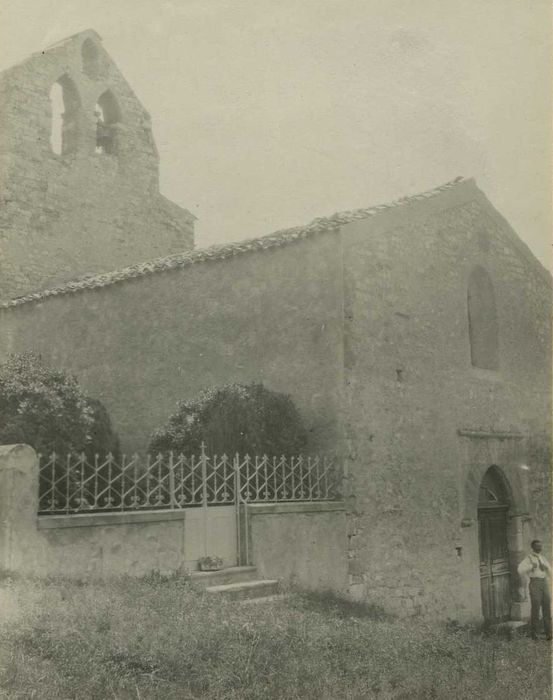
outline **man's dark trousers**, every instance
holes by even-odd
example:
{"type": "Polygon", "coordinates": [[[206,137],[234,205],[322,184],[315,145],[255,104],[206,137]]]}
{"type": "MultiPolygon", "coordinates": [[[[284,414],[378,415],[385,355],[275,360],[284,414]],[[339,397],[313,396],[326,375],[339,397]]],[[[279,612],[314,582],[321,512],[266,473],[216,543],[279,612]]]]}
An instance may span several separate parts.
{"type": "Polygon", "coordinates": [[[552,632],[551,607],[551,595],[549,587],[549,582],[547,578],[531,578],[529,585],[529,592],[531,604],[531,637],[536,638],[538,633],[540,610],[541,608],[546,637],[551,640],[552,632]]]}

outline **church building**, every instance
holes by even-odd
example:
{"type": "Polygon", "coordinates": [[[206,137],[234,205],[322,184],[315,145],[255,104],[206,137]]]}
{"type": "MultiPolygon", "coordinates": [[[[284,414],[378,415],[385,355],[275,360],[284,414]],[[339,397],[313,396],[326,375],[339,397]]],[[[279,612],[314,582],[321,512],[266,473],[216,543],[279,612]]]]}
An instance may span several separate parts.
{"type": "Polygon", "coordinates": [[[71,38],[4,74],[2,86],[5,131],[1,148],[3,187],[0,330],[0,360],[9,353],[35,349],[53,364],[74,371],[84,388],[106,404],[126,452],[143,451],[153,430],[165,422],[179,400],[194,397],[202,388],[230,383],[259,381],[292,397],[309,427],[311,451],[338,455],[344,466],[344,495],[348,516],[343,538],[346,561],[341,592],[402,615],[427,614],[438,618],[520,620],[528,611],[517,598],[516,566],[534,535],[551,545],[551,474],[543,455],[549,446],[551,406],[551,277],[472,180],[459,178],[427,192],[384,205],[340,213],[257,239],[193,250],[193,216],[159,195],[158,164],[149,118],[91,30],[71,38]],[[54,86],[64,101],[61,129],[56,132],[49,92],[54,86]]]}

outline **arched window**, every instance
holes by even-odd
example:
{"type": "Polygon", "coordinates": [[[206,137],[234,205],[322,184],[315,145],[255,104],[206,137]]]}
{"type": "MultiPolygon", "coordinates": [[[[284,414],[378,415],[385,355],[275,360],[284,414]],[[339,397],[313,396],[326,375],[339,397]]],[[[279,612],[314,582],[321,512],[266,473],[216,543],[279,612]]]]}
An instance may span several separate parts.
{"type": "Polygon", "coordinates": [[[116,133],[114,126],[121,121],[120,109],[116,99],[111,91],[108,90],[99,97],[95,107],[96,127],[96,153],[103,153],[112,154],[117,152],[116,133]]]}
{"type": "Polygon", "coordinates": [[[83,70],[88,77],[92,79],[96,79],[100,76],[101,68],[100,57],[98,49],[94,41],[90,39],[86,39],[84,43],[82,44],[81,49],[82,62],[83,70]]]}
{"type": "Polygon", "coordinates": [[[499,365],[498,338],[498,324],[493,286],[486,270],[481,267],[476,267],[470,276],[468,286],[468,310],[469,332],[471,355],[471,362],[474,367],[486,369],[497,369],[499,365]]]}
{"type": "Polygon", "coordinates": [[[77,140],[78,115],[80,108],[80,99],[77,89],[72,80],[65,74],[53,85],[50,91],[51,115],[51,127],[50,144],[53,152],[58,155],[64,155],[75,150],[77,146],[77,140]]]}

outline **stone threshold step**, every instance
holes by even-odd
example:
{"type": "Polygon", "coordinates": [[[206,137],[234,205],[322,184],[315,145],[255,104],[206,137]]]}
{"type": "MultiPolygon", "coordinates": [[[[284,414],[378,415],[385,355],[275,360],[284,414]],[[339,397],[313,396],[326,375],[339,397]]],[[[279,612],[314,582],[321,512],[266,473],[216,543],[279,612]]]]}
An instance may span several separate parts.
{"type": "Polygon", "coordinates": [[[255,580],[257,576],[256,566],[235,566],[213,571],[195,571],[190,574],[190,578],[193,583],[205,586],[220,583],[241,582],[251,580],[255,580]]]}
{"type": "Polygon", "coordinates": [[[227,567],[220,569],[212,571],[195,571],[190,574],[192,578],[216,577],[234,573],[255,572],[257,567],[249,565],[247,566],[237,566],[227,567]]]}
{"type": "Polygon", "coordinates": [[[512,620],[496,624],[494,627],[497,629],[511,629],[515,630],[524,628],[528,626],[528,622],[524,621],[512,620]]]}
{"type": "Polygon", "coordinates": [[[278,586],[279,582],[278,580],[265,579],[263,580],[258,580],[241,582],[211,586],[206,588],[206,592],[213,593],[228,592],[232,592],[246,590],[253,590],[263,588],[268,588],[278,586]]]}
{"type": "Polygon", "coordinates": [[[498,635],[510,638],[521,635],[525,635],[528,631],[529,627],[526,621],[511,620],[492,626],[492,630],[498,635]]]}

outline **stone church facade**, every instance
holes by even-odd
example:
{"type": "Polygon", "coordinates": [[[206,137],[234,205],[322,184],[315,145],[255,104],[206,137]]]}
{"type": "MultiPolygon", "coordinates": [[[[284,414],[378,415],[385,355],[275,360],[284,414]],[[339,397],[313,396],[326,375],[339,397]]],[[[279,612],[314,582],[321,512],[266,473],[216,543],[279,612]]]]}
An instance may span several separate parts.
{"type": "MultiPolygon", "coordinates": [[[[89,276],[67,284],[61,277],[45,290],[43,272],[18,298],[6,299],[0,310],[0,355],[33,348],[54,364],[74,370],[84,388],[106,403],[127,451],[144,450],[151,431],[165,421],[179,399],[190,398],[205,386],[256,381],[292,396],[310,428],[311,451],[337,453],[345,468],[344,496],[348,504],[348,531],[343,533],[348,562],[343,592],[356,599],[375,602],[398,614],[424,614],[461,619],[520,619],[526,610],[516,598],[516,565],[533,535],[550,544],[550,471],[535,445],[549,446],[551,383],[551,277],[472,181],[459,179],[434,190],[384,206],[347,212],[257,239],[199,250],[186,250],[191,238],[173,255],[174,239],[164,239],[169,255],[137,264],[141,248],[130,251],[126,266],[96,274],[96,266],[74,270],[89,276]]],[[[107,221],[102,236],[113,238],[113,222],[107,221]]],[[[41,199],[30,215],[41,216],[41,199]]],[[[98,155],[89,151],[83,160],[93,161],[98,155]]],[[[79,256],[77,267],[89,264],[79,256]]]]}

